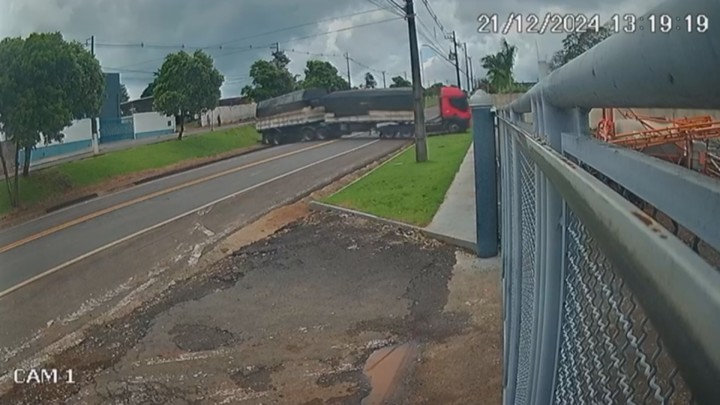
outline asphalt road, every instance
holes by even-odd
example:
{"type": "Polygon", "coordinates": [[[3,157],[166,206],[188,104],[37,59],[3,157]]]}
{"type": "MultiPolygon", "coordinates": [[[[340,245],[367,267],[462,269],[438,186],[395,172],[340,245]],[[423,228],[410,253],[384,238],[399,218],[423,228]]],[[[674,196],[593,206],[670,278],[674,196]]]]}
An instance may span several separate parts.
{"type": "Polygon", "coordinates": [[[272,208],[373,161],[404,145],[407,141],[341,139],[337,141],[291,144],[267,149],[154,181],[61,210],[13,228],[0,230],[0,324],[13,326],[0,328],[0,367],[34,346],[41,346],[52,338],[41,333],[51,323],[62,327],[55,332],[62,334],[72,329],[72,325],[107,305],[117,302],[123,295],[157,273],[171,268],[173,263],[194,264],[210,240],[215,240],[260,216],[272,208]]]}

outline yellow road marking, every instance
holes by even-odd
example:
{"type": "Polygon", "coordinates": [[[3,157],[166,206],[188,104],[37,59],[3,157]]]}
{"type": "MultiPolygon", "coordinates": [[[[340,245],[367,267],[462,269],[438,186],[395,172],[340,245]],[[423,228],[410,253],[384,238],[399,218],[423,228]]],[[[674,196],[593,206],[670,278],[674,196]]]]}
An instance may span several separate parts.
{"type": "MultiPolygon", "coordinates": [[[[347,155],[381,141],[376,140],[345,151],[332,155],[298,168],[240,190],[190,210],[158,223],[116,240],[54,267],[42,273],[36,275],[0,292],[0,299],[43,278],[48,276],[99,253],[128,241],[185,217],[194,213],[261,187],[283,178],[287,177],[341,156],[347,155]]],[[[332,143],[336,141],[332,141],[324,144],[332,143]]]]}
{"type": "Polygon", "coordinates": [[[81,223],[85,222],[117,210],[163,195],[207,181],[262,164],[323,146],[338,142],[338,140],[333,140],[294,151],[274,156],[238,167],[227,170],[161,190],[109,207],[100,210],[44,230],[4,246],[0,247],[0,254],[4,253],[10,250],[81,223]]]}

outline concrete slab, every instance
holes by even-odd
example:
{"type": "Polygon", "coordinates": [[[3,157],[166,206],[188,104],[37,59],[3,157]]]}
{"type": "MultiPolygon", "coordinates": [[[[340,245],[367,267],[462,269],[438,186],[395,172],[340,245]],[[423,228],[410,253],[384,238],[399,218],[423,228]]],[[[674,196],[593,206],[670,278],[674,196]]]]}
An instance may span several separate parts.
{"type": "Polygon", "coordinates": [[[476,245],[476,232],[475,192],[473,146],[471,145],[446,195],[445,200],[427,228],[431,232],[476,245]]]}

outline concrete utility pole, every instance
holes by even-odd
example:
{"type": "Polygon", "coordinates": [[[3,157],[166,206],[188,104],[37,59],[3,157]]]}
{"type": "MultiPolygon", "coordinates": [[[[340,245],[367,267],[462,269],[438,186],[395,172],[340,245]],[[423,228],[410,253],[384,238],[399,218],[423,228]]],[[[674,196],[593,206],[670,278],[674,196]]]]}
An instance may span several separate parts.
{"type": "Polygon", "coordinates": [[[350,90],[351,89],[352,89],[351,77],[350,64],[350,60],[349,53],[346,52],[345,54],[347,69],[347,78],[350,90]]]}
{"type": "Polygon", "coordinates": [[[386,88],[387,88],[386,79],[386,72],[384,71],[382,72],[383,80],[383,87],[386,88]]]}
{"type": "Polygon", "coordinates": [[[470,82],[469,65],[467,49],[467,45],[466,41],[463,45],[464,49],[465,63],[465,71],[467,87],[467,91],[469,92],[473,89],[470,82]]]}
{"type": "Polygon", "coordinates": [[[474,91],[475,85],[475,80],[473,71],[472,58],[473,57],[468,57],[469,62],[469,66],[471,85],[470,90],[471,92],[474,91]]]}
{"type": "Polygon", "coordinates": [[[421,73],[420,69],[419,52],[417,40],[417,34],[415,22],[415,14],[413,0],[406,0],[406,16],[408,23],[410,46],[411,69],[415,112],[414,111],[416,162],[425,162],[428,158],[426,131],[424,112],[424,102],[421,73]]]}
{"type": "Polygon", "coordinates": [[[453,52],[455,64],[456,72],[457,84],[458,88],[462,89],[460,74],[459,63],[458,46],[456,37],[456,33],[454,30],[452,34],[452,39],[454,48],[454,52],[453,52]]]}

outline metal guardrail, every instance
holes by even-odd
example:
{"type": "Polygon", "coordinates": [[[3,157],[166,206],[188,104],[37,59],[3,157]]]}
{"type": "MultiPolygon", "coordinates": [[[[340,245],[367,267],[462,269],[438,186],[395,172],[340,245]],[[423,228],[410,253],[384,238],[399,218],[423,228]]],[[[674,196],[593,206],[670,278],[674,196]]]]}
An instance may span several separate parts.
{"type": "MultiPolygon", "coordinates": [[[[529,92],[498,113],[497,152],[500,211],[500,235],[503,265],[504,351],[504,400],[505,404],[652,403],[720,403],[720,185],[719,181],[634,151],[608,145],[588,137],[589,108],[632,107],[720,108],[720,75],[708,73],[720,65],[720,29],[712,28],[703,34],[680,32],[650,34],[647,18],[636,34],[617,34],[544,79],[529,92]],[[520,117],[531,111],[534,123],[529,127],[520,117]],[[690,52],[698,57],[682,57],[690,52]]],[[[677,16],[704,14],[712,21],[720,21],[720,2],[707,0],[687,1],[673,0],[660,6],[651,14],[677,16]]]]}

